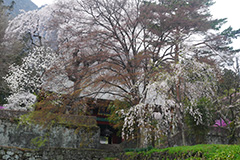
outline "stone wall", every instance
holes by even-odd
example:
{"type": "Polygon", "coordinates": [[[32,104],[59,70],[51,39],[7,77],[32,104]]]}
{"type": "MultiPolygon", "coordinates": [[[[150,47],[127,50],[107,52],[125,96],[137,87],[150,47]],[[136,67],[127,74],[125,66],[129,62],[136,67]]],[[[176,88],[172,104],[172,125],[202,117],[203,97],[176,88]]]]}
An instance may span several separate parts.
{"type": "Polygon", "coordinates": [[[58,148],[54,148],[38,150],[34,150],[24,149],[13,147],[6,147],[0,146],[0,159],[3,160],[13,159],[16,160],[98,160],[103,159],[107,157],[119,157],[123,153],[119,152],[116,152],[103,150],[93,149],[74,149],[58,148]]]}
{"type": "Polygon", "coordinates": [[[7,110],[0,109],[0,119],[11,119],[18,118],[23,115],[29,113],[26,111],[21,111],[7,110]]]}
{"type": "MultiPolygon", "coordinates": [[[[62,124],[57,124],[50,128],[51,129],[43,128],[38,125],[19,125],[15,118],[20,115],[14,116],[14,111],[12,116],[10,111],[5,112],[1,111],[0,116],[0,145],[4,146],[8,146],[24,148],[30,148],[34,149],[39,148],[49,148],[53,147],[66,148],[98,148],[100,140],[100,130],[98,126],[94,125],[84,125],[77,128],[73,126],[69,127],[62,124]]],[[[92,121],[95,119],[88,118],[92,121]]]]}
{"type": "Polygon", "coordinates": [[[43,128],[38,125],[18,125],[18,117],[28,112],[18,112],[14,111],[0,110],[0,159],[3,160],[71,160],[98,160],[103,159],[107,157],[120,157],[121,151],[117,148],[120,146],[113,147],[115,146],[101,145],[100,142],[100,130],[96,123],[96,117],[77,116],[65,115],[64,119],[68,119],[68,124],[74,124],[72,125],[57,124],[50,128],[51,129],[43,128]],[[78,128],[76,128],[75,124],[80,124],[78,128]],[[43,144],[40,148],[39,146],[43,144]]]}

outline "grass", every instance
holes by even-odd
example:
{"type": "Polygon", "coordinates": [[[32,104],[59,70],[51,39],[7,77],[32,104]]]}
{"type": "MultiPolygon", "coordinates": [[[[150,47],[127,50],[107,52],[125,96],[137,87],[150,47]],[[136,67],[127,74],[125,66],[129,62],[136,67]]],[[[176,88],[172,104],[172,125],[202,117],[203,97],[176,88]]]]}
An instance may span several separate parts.
{"type": "Polygon", "coordinates": [[[151,149],[150,151],[144,152],[128,152],[125,154],[131,157],[130,159],[134,159],[134,155],[138,156],[141,154],[144,158],[151,157],[154,152],[154,154],[159,153],[157,154],[162,155],[163,159],[185,159],[189,160],[194,159],[199,159],[218,160],[234,160],[240,159],[240,145],[226,145],[206,144],[200,144],[202,145],[188,146],[181,146],[168,148],[162,149],[151,149]]]}
{"type": "MultiPolygon", "coordinates": [[[[204,144],[206,145],[185,146],[178,147],[174,147],[166,149],[171,154],[178,153],[182,155],[185,154],[193,155],[197,157],[200,157],[208,159],[240,159],[240,146],[238,145],[216,145],[214,144],[210,145],[204,144]]],[[[191,158],[192,157],[188,158],[191,159],[191,158]]]]}

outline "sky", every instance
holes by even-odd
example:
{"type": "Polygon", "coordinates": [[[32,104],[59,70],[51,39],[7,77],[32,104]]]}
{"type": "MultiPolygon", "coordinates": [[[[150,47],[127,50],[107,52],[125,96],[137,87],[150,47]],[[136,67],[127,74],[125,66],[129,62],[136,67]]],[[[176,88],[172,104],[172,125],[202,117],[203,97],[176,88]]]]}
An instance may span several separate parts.
{"type": "Polygon", "coordinates": [[[32,0],[32,2],[33,2],[39,7],[43,6],[41,5],[49,4],[53,3],[55,0],[32,0]]]}
{"type": "Polygon", "coordinates": [[[240,0],[214,0],[217,2],[210,8],[211,10],[211,12],[214,18],[228,18],[228,24],[235,28],[235,29],[240,28],[240,22],[239,20],[240,12],[239,8],[240,4],[240,0]]]}
{"type": "MultiPolygon", "coordinates": [[[[224,29],[228,28],[230,26],[234,28],[232,29],[239,29],[240,27],[240,17],[239,19],[240,14],[240,10],[239,8],[240,4],[240,0],[215,0],[216,3],[210,8],[212,14],[214,18],[227,18],[228,23],[224,25],[223,28],[224,29]]],[[[235,49],[239,49],[240,47],[240,38],[237,38],[239,39],[232,41],[234,42],[233,46],[235,49]]]]}
{"type": "MultiPolygon", "coordinates": [[[[210,8],[212,13],[215,19],[216,18],[228,18],[228,21],[231,26],[236,29],[239,28],[240,28],[240,20],[239,18],[240,14],[240,10],[239,8],[240,4],[240,0],[215,0],[216,3],[210,8]]],[[[50,4],[54,2],[56,0],[32,0],[36,5],[40,7],[41,6],[45,4],[50,4]]]]}
{"type": "MultiPolygon", "coordinates": [[[[210,8],[212,14],[214,18],[228,18],[228,23],[223,27],[226,28],[232,25],[233,29],[237,29],[240,28],[240,17],[239,19],[240,14],[240,10],[239,8],[240,4],[240,0],[215,0],[216,3],[210,8]]],[[[54,2],[56,0],[31,0],[39,7],[45,4],[50,4],[54,2]]],[[[240,48],[240,37],[239,39],[234,41],[234,48],[240,48]]]]}

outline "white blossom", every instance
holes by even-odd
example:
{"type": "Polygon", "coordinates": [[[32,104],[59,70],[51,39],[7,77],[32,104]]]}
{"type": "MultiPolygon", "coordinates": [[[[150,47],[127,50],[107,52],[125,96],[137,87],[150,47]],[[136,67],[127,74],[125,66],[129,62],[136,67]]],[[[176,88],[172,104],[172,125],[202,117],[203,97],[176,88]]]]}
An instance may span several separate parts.
{"type": "Polygon", "coordinates": [[[22,61],[22,65],[14,65],[16,64],[11,65],[9,69],[9,73],[5,78],[6,82],[7,82],[12,93],[16,93],[24,91],[25,92],[33,93],[37,91],[41,88],[41,86],[44,81],[44,73],[52,67],[57,61],[57,55],[50,48],[40,47],[35,47],[32,52],[29,53],[27,57],[24,57],[22,61]]]}
{"type": "Polygon", "coordinates": [[[36,101],[36,96],[33,94],[26,92],[17,92],[19,93],[15,93],[11,95],[7,98],[8,104],[4,104],[4,108],[8,110],[14,110],[25,111],[29,111],[33,110],[33,105],[36,101]]]}
{"type": "Polygon", "coordinates": [[[171,72],[160,72],[156,78],[148,85],[146,98],[142,99],[140,104],[132,107],[125,112],[121,111],[122,115],[124,117],[124,123],[122,132],[124,138],[128,137],[134,133],[132,129],[136,125],[141,128],[145,135],[145,139],[148,140],[152,137],[151,132],[155,132],[155,138],[158,138],[162,134],[166,134],[170,131],[170,127],[175,128],[179,123],[183,123],[183,117],[184,113],[188,113],[193,116],[196,123],[201,125],[202,121],[202,116],[198,109],[193,107],[196,103],[201,97],[205,97],[209,98],[213,100],[215,96],[216,82],[217,77],[214,70],[208,65],[204,63],[199,62],[194,59],[183,59],[181,63],[171,65],[171,72]],[[185,106],[183,102],[177,102],[175,94],[171,90],[178,85],[181,93],[184,94],[184,98],[188,99],[191,105],[185,106]],[[177,84],[178,81],[181,81],[181,84],[177,84]],[[153,121],[155,123],[153,126],[153,121]]]}
{"type": "Polygon", "coordinates": [[[56,53],[53,52],[50,48],[40,47],[35,47],[28,55],[22,59],[22,64],[20,65],[16,65],[14,64],[10,66],[8,76],[4,77],[9,86],[10,90],[11,90],[12,94],[11,96],[7,98],[8,104],[5,106],[9,109],[13,109],[15,110],[21,108],[21,110],[29,110],[29,108],[34,102],[35,101],[32,94],[38,92],[41,88],[46,79],[43,78],[46,78],[45,73],[49,70],[54,66],[54,64],[58,62],[56,53]]]}

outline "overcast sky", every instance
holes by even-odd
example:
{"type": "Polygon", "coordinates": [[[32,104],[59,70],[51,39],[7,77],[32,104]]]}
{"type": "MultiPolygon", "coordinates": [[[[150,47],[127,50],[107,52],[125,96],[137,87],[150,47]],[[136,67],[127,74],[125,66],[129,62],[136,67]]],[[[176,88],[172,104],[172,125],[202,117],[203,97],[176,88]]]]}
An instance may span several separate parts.
{"type": "Polygon", "coordinates": [[[212,16],[213,14],[214,18],[228,18],[228,24],[235,28],[235,29],[240,28],[240,19],[239,21],[240,11],[239,7],[240,5],[240,0],[216,0],[216,2],[211,8],[212,16]]]}
{"type": "MultiPolygon", "coordinates": [[[[235,29],[235,27],[237,28],[239,27],[240,29],[240,19],[239,21],[240,11],[239,7],[240,5],[240,0],[214,0],[217,2],[211,8],[212,14],[213,14],[215,18],[224,18],[224,17],[228,18],[229,24],[231,24],[235,29]]],[[[54,2],[56,0],[32,0],[36,5],[40,7],[41,6],[45,4],[50,4],[54,2]]]]}
{"type": "MultiPolygon", "coordinates": [[[[235,29],[239,29],[240,27],[240,19],[239,21],[240,11],[239,7],[240,5],[240,0],[214,0],[217,2],[211,7],[211,11],[214,18],[227,18],[228,23],[223,27],[226,28],[230,26],[231,26],[235,29]]],[[[234,41],[234,48],[240,48],[240,38],[238,38],[238,39],[234,41]]]]}
{"type": "Polygon", "coordinates": [[[32,2],[33,2],[39,7],[40,7],[45,4],[48,4],[53,3],[54,0],[32,0],[32,2]]]}
{"type": "MultiPolygon", "coordinates": [[[[234,29],[236,29],[240,28],[240,17],[239,19],[240,14],[240,10],[239,8],[240,4],[240,0],[214,0],[217,2],[211,7],[211,11],[214,18],[228,18],[228,22],[226,26],[225,24],[225,28],[231,25],[234,29]]],[[[35,4],[39,6],[39,7],[45,4],[50,4],[54,2],[56,0],[32,0],[35,4]]],[[[240,48],[240,39],[238,39],[234,44],[234,45],[236,48],[240,48]]]]}

